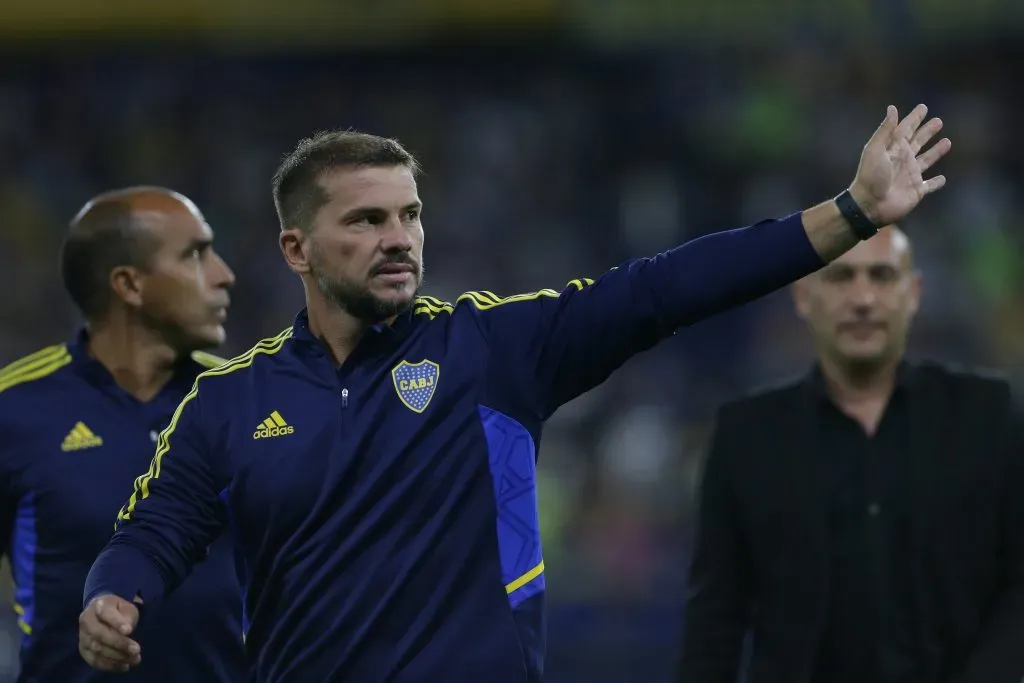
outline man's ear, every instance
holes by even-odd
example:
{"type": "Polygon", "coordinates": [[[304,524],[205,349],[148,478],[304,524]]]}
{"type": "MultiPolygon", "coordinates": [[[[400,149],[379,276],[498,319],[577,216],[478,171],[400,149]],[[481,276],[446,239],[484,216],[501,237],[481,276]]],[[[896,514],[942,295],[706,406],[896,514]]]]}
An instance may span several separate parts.
{"type": "Polygon", "coordinates": [[[808,276],[796,282],[791,287],[791,295],[793,299],[795,312],[802,319],[806,320],[810,312],[810,300],[807,279],[812,276],[808,276]]]}
{"type": "Polygon", "coordinates": [[[138,308],[142,306],[144,285],[144,279],[139,269],[131,266],[117,266],[109,273],[109,285],[119,299],[131,307],[138,308]]]}
{"type": "Polygon", "coordinates": [[[916,270],[911,273],[911,281],[909,285],[911,289],[908,304],[910,316],[914,316],[918,311],[923,290],[923,276],[921,272],[916,270]]]}
{"type": "Polygon", "coordinates": [[[289,268],[294,272],[301,275],[309,273],[311,269],[309,261],[308,246],[308,235],[299,228],[289,228],[281,231],[279,238],[279,247],[289,268]]]}

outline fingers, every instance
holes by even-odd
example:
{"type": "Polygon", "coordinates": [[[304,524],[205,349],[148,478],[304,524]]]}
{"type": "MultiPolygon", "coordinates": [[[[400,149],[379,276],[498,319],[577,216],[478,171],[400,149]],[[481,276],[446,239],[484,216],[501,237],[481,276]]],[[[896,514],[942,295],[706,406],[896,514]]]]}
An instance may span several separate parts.
{"type": "Polygon", "coordinates": [[[101,623],[97,622],[91,628],[87,627],[84,634],[86,640],[90,642],[96,642],[126,657],[137,655],[140,650],[139,645],[128,637],[101,623]]]}
{"type": "Polygon", "coordinates": [[[898,125],[893,138],[900,139],[911,140],[914,134],[917,130],[927,114],[928,110],[927,105],[919,104],[898,125]]]}
{"type": "Polygon", "coordinates": [[[936,117],[931,119],[918,129],[911,139],[911,149],[916,156],[928,143],[943,127],[943,121],[936,117]]]}
{"type": "Polygon", "coordinates": [[[128,636],[134,629],[138,614],[136,608],[127,602],[111,596],[95,600],[79,617],[79,651],[84,660],[94,668],[106,671],[124,671],[141,661],[140,646],[128,636]]]}
{"type": "Polygon", "coordinates": [[[126,661],[130,661],[140,653],[140,646],[136,642],[112,629],[98,622],[86,624],[80,629],[80,646],[92,652],[106,653],[106,656],[122,658],[126,661]]]}
{"type": "Polygon", "coordinates": [[[943,138],[929,149],[917,157],[917,162],[922,173],[927,170],[950,151],[951,147],[951,141],[947,138],[943,138]]]}
{"type": "Polygon", "coordinates": [[[867,146],[879,144],[883,145],[887,148],[890,144],[898,123],[898,113],[895,106],[889,105],[886,111],[886,115],[882,122],[875,132],[869,140],[867,146]]]}
{"type": "Polygon", "coordinates": [[[98,669],[108,671],[126,671],[132,666],[139,664],[141,660],[141,655],[137,643],[130,641],[131,646],[127,647],[112,645],[109,637],[118,638],[122,637],[115,633],[105,634],[101,631],[93,631],[79,634],[79,651],[84,660],[91,666],[98,669]]]}
{"type": "Polygon", "coordinates": [[[929,194],[940,189],[945,185],[946,181],[944,175],[940,175],[923,182],[924,190],[924,194],[929,194]]]}
{"type": "Polygon", "coordinates": [[[80,649],[80,654],[89,666],[100,671],[126,673],[132,666],[121,661],[109,659],[102,656],[87,652],[82,652],[80,649]]]}
{"type": "Polygon", "coordinates": [[[126,636],[131,634],[137,621],[138,615],[138,609],[123,600],[99,598],[96,603],[95,613],[98,621],[116,632],[126,636]]]}
{"type": "Polygon", "coordinates": [[[95,622],[92,624],[86,623],[85,627],[80,629],[80,647],[109,659],[120,660],[136,663],[141,649],[137,642],[101,623],[95,622]]]}
{"type": "Polygon", "coordinates": [[[127,654],[116,649],[98,640],[88,636],[80,637],[79,646],[79,651],[83,658],[92,666],[106,670],[116,670],[125,671],[141,662],[141,657],[139,653],[127,654]]]}

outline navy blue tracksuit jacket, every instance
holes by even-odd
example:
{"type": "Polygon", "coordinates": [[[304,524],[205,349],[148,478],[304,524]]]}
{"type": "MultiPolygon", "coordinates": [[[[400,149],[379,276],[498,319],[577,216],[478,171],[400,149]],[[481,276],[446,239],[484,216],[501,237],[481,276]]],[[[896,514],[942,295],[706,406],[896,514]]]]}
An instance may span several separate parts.
{"type": "Polygon", "coordinates": [[[200,352],[182,362],[171,380],[153,400],[142,403],[122,389],[105,367],[89,355],[84,330],[72,343],[52,346],[12,363],[0,372],[0,536],[12,567],[18,624],[22,632],[19,683],[243,683],[248,671],[241,640],[241,597],[230,534],[215,542],[208,560],[148,618],[137,635],[148,656],[144,664],[126,675],[105,674],[91,669],[78,653],[78,626],[82,589],[93,562],[113,534],[112,522],[124,501],[124,495],[151,458],[155,440],[199,374],[223,360],[200,352]]]}
{"type": "Polygon", "coordinates": [[[392,324],[373,328],[339,369],[309,330],[304,312],[287,329],[220,367],[202,374],[161,435],[155,456],[119,516],[119,528],[91,571],[84,600],[105,593],[154,601],[180,583],[230,519],[236,532],[237,554],[244,579],[248,655],[256,683],[470,683],[533,683],[543,672],[545,575],[537,508],[535,466],[543,422],[562,404],[599,384],[626,360],[682,327],[776,289],[822,266],[796,216],[705,237],[649,259],[635,260],[595,280],[574,280],[565,288],[503,298],[487,292],[469,292],[450,304],[424,296],[392,324]]]}

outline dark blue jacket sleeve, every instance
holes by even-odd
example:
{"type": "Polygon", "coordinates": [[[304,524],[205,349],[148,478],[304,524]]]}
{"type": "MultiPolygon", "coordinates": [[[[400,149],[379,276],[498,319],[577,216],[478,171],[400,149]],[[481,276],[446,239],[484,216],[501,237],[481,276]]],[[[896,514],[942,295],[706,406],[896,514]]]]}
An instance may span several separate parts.
{"type": "Polygon", "coordinates": [[[480,310],[479,317],[491,351],[491,367],[504,368],[502,385],[515,392],[537,419],[546,419],[561,405],[601,383],[632,355],[649,348],[682,327],[770,293],[824,266],[805,234],[800,213],[783,219],[764,221],[753,226],[707,235],[654,257],[636,260],[609,272],[596,281],[577,279],[561,292],[549,290],[502,299],[488,292],[470,292],[462,296],[480,310]]]}
{"type": "Polygon", "coordinates": [[[159,437],[156,452],[148,471],[137,479],[131,497],[118,516],[115,533],[92,567],[83,592],[86,606],[95,596],[110,593],[131,601],[138,595],[145,603],[159,599],[179,585],[186,577],[193,566],[204,558],[209,547],[227,524],[226,511],[219,495],[227,483],[227,477],[214,459],[214,451],[208,446],[203,423],[204,408],[197,383],[176,410],[168,426],[159,437]]]}

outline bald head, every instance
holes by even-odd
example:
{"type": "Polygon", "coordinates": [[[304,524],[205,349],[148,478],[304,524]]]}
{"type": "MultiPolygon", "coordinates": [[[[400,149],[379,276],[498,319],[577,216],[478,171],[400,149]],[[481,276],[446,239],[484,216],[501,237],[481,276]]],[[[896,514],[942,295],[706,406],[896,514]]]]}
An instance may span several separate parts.
{"type": "Polygon", "coordinates": [[[172,216],[183,216],[203,222],[202,215],[192,201],[180,193],[165,188],[144,186],[121,189],[101,194],[88,201],[70,222],[69,237],[84,238],[101,233],[114,232],[125,235],[133,231],[155,228],[172,216]]]}
{"type": "Polygon", "coordinates": [[[912,261],[912,246],[909,237],[896,223],[882,228],[876,238],[880,236],[888,239],[890,246],[900,254],[905,256],[912,261]]]}
{"type": "Polygon", "coordinates": [[[847,261],[861,261],[864,257],[884,260],[888,259],[895,263],[899,263],[909,269],[913,269],[913,256],[912,245],[907,234],[896,223],[882,227],[875,236],[863,242],[839,259],[841,262],[845,256],[847,261]]]}
{"type": "Polygon", "coordinates": [[[161,229],[177,218],[203,223],[202,216],[193,202],[179,193],[161,187],[131,187],[104,193],[88,201],[72,220],[61,250],[61,274],[66,290],[87,319],[94,320],[104,317],[115,297],[110,282],[113,269],[124,266],[146,271],[161,243],[161,229]]]}

